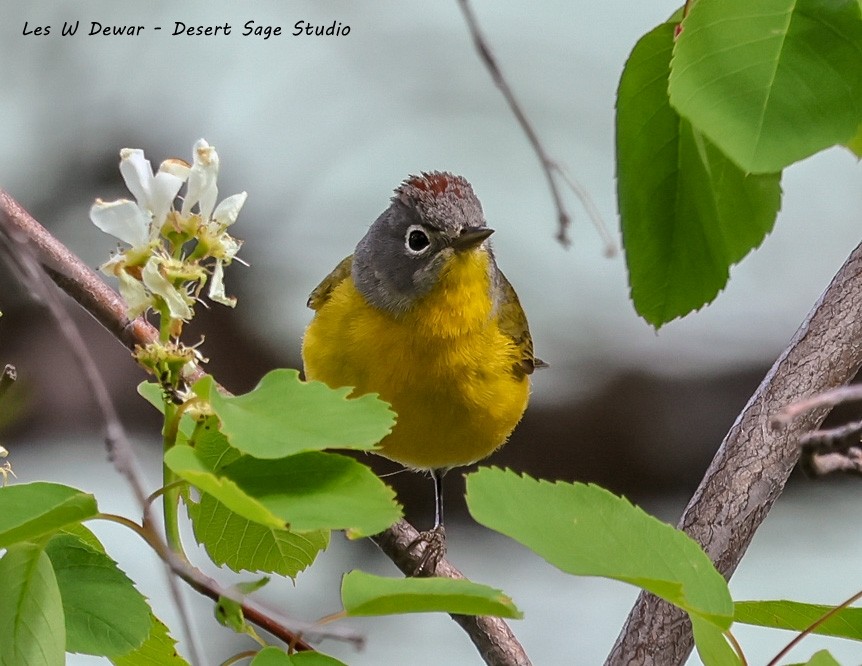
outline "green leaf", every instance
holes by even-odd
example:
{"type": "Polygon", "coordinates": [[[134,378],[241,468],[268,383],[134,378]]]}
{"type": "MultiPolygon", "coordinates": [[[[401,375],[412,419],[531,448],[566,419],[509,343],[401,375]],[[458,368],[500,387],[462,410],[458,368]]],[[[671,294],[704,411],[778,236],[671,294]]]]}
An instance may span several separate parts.
{"type": "Polygon", "coordinates": [[[137,387],[137,392],[148,402],[161,412],[163,412],[163,405],[164,395],[160,385],[154,382],[149,382],[143,381],[137,387]]]}
{"type": "Polygon", "coordinates": [[[284,519],[291,530],[301,532],[329,529],[347,529],[354,536],[365,536],[378,533],[391,525],[401,517],[400,507],[395,501],[395,494],[366,466],[349,457],[333,453],[309,452],[277,460],[263,460],[245,457],[224,468],[223,472],[275,514],[284,519]]]}
{"type": "Polygon", "coordinates": [[[731,157],[745,171],[753,173],[773,172],[835,144],[845,143],[855,134],[862,116],[862,22],[858,0],[700,0],[692,5],[675,48],[670,83],[671,104],[731,157]]]}
{"type": "Polygon", "coordinates": [[[730,628],[733,615],[733,606],[726,582],[697,543],[683,533],[647,514],[624,499],[594,485],[540,481],[496,468],[483,468],[467,477],[467,502],[470,512],[477,521],[522,543],[562,570],[577,575],[601,576],[627,582],[652,592],[692,614],[697,614],[723,630],[730,628]]]}
{"type": "Polygon", "coordinates": [[[262,649],[251,662],[250,666],[346,666],[343,662],[322,653],[310,651],[296,653],[291,655],[276,647],[269,646],[262,649]]]}
{"type": "Polygon", "coordinates": [[[24,483],[0,488],[0,548],[6,547],[17,542],[36,539],[41,536],[49,534],[66,525],[82,521],[97,515],[98,509],[94,496],[64,485],[42,482],[24,483]]]}
{"type": "Polygon", "coordinates": [[[846,144],[847,148],[851,150],[857,158],[862,158],[862,124],[860,126],[855,134],[846,144]]]}
{"type": "Polygon", "coordinates": [[[224,626],[238,633],[246,634],[251,637],[257,642],[262,644],[263,642],[252,625],[246,621],[242,606],[242,600],[245,596],[254,592],[261,588],[269,582],[270,578],[265,576],[255,581],[239,583],[233,586],[232,591],[236,597],[225,595],[219,596],[214,609],[216,620],[224,626]]]}
{"type": "MultiPolygon", "coordinates": [[[[736,602],[735,607],[735,620],[741,623],[797,631],[802,631],[835,607],[829,606],[782,600],[736,602]]],[[[862,641],[862,608],[843,608],[814,629],[814,633],[862,641]]]]}
{"type": "Polygon", "coordinates": [[[205,377],[193,387],[196,393],[207,399],[223,424],[221,429],[234,448],[258,458],[274,459],[305,452],[332,448],[366,450],[373,448],[392,428],[395,416],[388,405],[372,394],[349,399],[350,388],[332,389],[320,382],[302,382],[297,371],[282,369],[269,372],[250,393],[229,398],[216,391],[212,377],[205,377]]]}
{"type": "Polygon", "coordinates": [[[396,521],[402,515],[393,492],[367,467],[348,457],[331,453],[309,452],[275,460],[261,460],[246,456],[221,469],[219,475],[205,465],[189,446],[176,446],[165,454],[165,462],[173,471],[203,491],[212,495],[234,512],[251,521],[273,528],[302,532],[330,529],[348,529],[354,537],[378,533],[396,521]]]}
{"type": "Polygon", "coordinates": [[[240,458],[242,453],[230,445],[226,437],[219,429],[219,419],[213,415],[203,419],[195,425],[194,429],[189,438],[189,443],[195,450],[198,456],[208,468],[217,471],[240,458]]]}
{"type": "Polygon", "coordinates": [[[232,511],[252,522],[278,529],[285,528],[285,520],[271,511],[259,501],[245,492],[232,480],[224,476],[219,476],[200,459],[194,449],[186,445],[176,445],[165,453],[164,459],[167,466],[181,478],[187,481],[202,491],[211,494],[224,504],[232,511]]]}
{"type": "Polygon", "coordinates": [[[344,608],[349,616],[385,615],[392,614],[428,612],[443,612],[470,615],[485,615],[519,619],[523,616],[509,597],[499,590],[463,579],[435,578],[391,578],[378,576],[355,570],[343,576],[341,591],[344,608]]]}
{"type": "Polygon", "coordinates": [[[62,598],[66,630],[66,651],[100,656],[119,657],[140,647],[151,631],[151,612],[147,601],[116,563],[100,549],[95,549],[77,537],[70,534],[58,534],[47,543],[45,550],[53,567],[62,598]]]}
{"type": "Polygon", "coordinates": [[[146,640],[139,648],[123,656],[109,659],[116,666],[189,666],[187,661],[176,652],[176,642],[170,635],[167,626],[155,616],[151,616],[152,628],[146,640]]]}
{"type": "Polygon", "coordinates": [[[318,553],[327,547],[329,542],[329,531],[317,530],[299,534],[282,529],[274,529],[252,522],[233,512],[209,494],[204,493],[199,503],[189,503],[188,508],[197,541],[204,546],[213,562],[219,566],[226,565],[235,571],[268,572],[292,578],[313,563],[318,553]]]}
{"type": "Polygon", "coordinates": [[[0,603],[0,666],[62,666],[65,662],[66,636],[61,595],[50,560],[41,547],[32,543],[17,543],[8,547],[7,552],[0,561],[0,579],[2,586],[0,603]]]}
{"type": "Polygon", "coordinates": [[[705,666],[742,666],[742,660],[730,644],[721,629],[709,622],[702,619],[697,615],[691,615],[693,635],[697,652],[705,666]]]}
{"type": "Polygon", "coordinates": [[[809,661],[804,664],[788,665],[789,666],[841,666],[839,662],[826,650],[820,650],[811,657],[809,661]]]}
{"type": "Polygon", "coordinates": [[[727,282],[730,267],[762,242],[773,226],[780,203],[780,174],[746,175],[711,142],[672,109],[667,96],[667,80],[673,44],[674,24],[664,23],[643,37],[636,45],[623,71],[618,92],[616,126],[618,197],[632,300],[638,313],[656,328],[712,301],[727,282]]]}
{"type": "Polygon", "coordinates": [[[241,603],[225,596],[220,596],[215,606],[214,613],[217,620],[221,625],[231,629],[237,633],[248,633],[253,636],[256,635],[254,631],[246,621],[242,610],[241,603]]]}
{"type": "Polygon", "coordinates": [[[105,553],[105,549],[99,540],[92,531],[83,525],[78,523],[68,525],[60,529],[55,533],[58,535],[67,535],[75,537],[91,548],[91,549],[101,553],[105,553]]]}

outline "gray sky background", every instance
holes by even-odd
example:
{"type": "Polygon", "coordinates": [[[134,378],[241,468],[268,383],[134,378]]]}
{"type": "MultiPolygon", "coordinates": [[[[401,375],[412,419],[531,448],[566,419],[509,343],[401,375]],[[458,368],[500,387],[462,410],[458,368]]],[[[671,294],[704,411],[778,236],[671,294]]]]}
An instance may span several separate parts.
{"type": "MultiPolygon", "coordinates": [[[[462,173],[473,183],[492,226],[499,263],[518,290],[529,315],[538,353],[553,364],[536,385],[537,400],[564,399],[583,394],[622,369],[639,368],[661,373],[694,374],[773,360],[858,239],[860,189],[856,159],[837,148],[786,170],[784,202],[774,233],[733,272],[728,289],[704,310],[655,332],[636,316],[629,301],[624,259],[604,259],[600,241],[573,195],[566,197],[575,222],[568,251],[555,242],[555,212],[534,154],[477,57],[456,3],[350,2],[182,2],[98,2],[4,3],[0,38],[0,119],[0,181],[26,206],[50,202],[63,213],[44,221],[94,266],[103,261],[113,242],[90,225],[85,212],[95,196],[110,198],[123,192],[101,186],[76,187],[82,167],[110,175],[121,147],[142,147],[155,165],[167,156],[189,157],[192,144],[201,135],[217,147],[222,159],[221,193],[250,192],[234,234],[247,240],[242,255],[254,265],[249,269],[236,265],[227,272],[228,289],[241,295],[240,315],[272,343],[298,353],[301,331],[311,316],[304,305],[307,292],[351,249],[387,202],[393,188],[410,173],[434,168],[462,173]],[[242,37],[243,24],[250,20],[291,32],[296,21],[351,26],[347,37],[242,37]],[[230,36],[171,36],[176,20],[191,25],[233,25],[230,36]],[[87,36],[93,20],[105,25],[146,25],[139,37],[87,36]],[[81,21],[75,37],[59,36],[63,21],[81,21]],[[25,20],[29,29],[50,24],[50,36],[23,35],[25,20]]],[[[476,1],[474,9],[506,75],[548,149],[590,193],[614,234],[618,234],[614,174],[613,112],[616,84],[628,53],[639,36],[673,13],[673,2],[592,3],[559,1],[534,3],[476,1]]]]}
{"type": "MultiPolygon", "coordinates": [[[[834,149],[787,170],[783,179],[784,199],[774,233],[733,272],[727,290],[702,311],[655,332],[636,316],[629,301],[624,259],[604,259],[600,241],[573,195],[566,198],[575,219],[568,251],[555,242],[556,216],[537,159],[477,56],[455,2],[285,2],[51,0],[35,3],[0,2],[0,184],[94,267],[104,261],[115,242],[92,226],[86,214],[93,199],[125,196],[115,185],[120,148],[143,148],[154,165],[171,155],[189,159],[194,141],[204,136],[221,154],[221,195],[247,190],[250,196],[233,232],[247,242],[240,255],[253,265],[228,269],[227,289],[241,298],[236,312],[258,339],[298,356],[301,334],[312,313],[305,308],[306,295],[355,244],[386,204],[394,187],[410,173],[435,169],[459,172],[472,182],[492,227],[499,264],[516,287],[529,316],[538,354],[553,366],[536,378],[535,400],[548,402],[582,398],[621,372],[636,370],[687,377],[773,362],[860,237],[859,164],[846,150],[834,149]],[[347,37],[291,37],[292,26],[298,21],[351,26],[347,37]],[[176,20],[191,25],[233,24],[228,37],[170,36],[176,20]],[[92,20],[107,25],[146,25],[139,37],[87,36],[92,20]],[[245,21],[282,26],[286,36],[264,40],[239,34],[245,21]],[[74,38],[59,35],[64,20],[82,22],[74,38]],[[50,36],[22,35],[27,28],[51,25],[50,36]]],[[[587,188],[614,235],[618,233],[614,173],[613,98],[622,67],[636,40],[678,8],[669,0],[591,2],[552,0],[537,3],[477,0],[472,5],[498,60],[549,152],[587,188]]],[[[517,546],[493,536],[475,545],[456,533],[455,558],[484,581],[505,586],[529,613],[516,629],[539,664],[572,652],[571,626],[554,629],[560,617],[576,623],[582,663],[599,663],[614,640],[634,593],[630,588],[563,576],[517,546]]],[[[780,518],[757,539],[734,584],[756,596],[788,596],[787,578],[811,582],[799,595],[808,601],[836,602],[852,590],[845,577],[859,553],[844,524],[825,521],[845,509],[816,511],[821,502],[779,504],[780,518]],[[841,578],[827,582],[807,572],[825,548],[841,578]]],[[[405,620],[397,629],[369,622],[370,650],[350,657],[351,664],[400,663],[405,645],[390,640],[394,632],[429,658],[425,663],[453,663],[476,656],[444,617],[425,622],[405,620]]],[[[22,451],[14,464],[50,478],[90,488],[112,476],[99,446],[89,441],[70,457],[68,447],[22,451]]],[[[333,611],[338,570],[351,562],[339,542],[313,576],[328,576],[329,585],[301,585],[301,594],[330,594],[318,603],[322,613],[333,611]]],[[[109,548],[136,579],[151,577],[157,566],[123,535],[109,548]]],[[[109,494],[104,508],[134,515],[133,505],[109,494]]],[[[158,599],[156,608],[175,627],[168,601],[158,599]]],[[[146,462],[153,481],[158,475],[155,456],[146,462]]],[[[764,658],[774,649],[758,639],[764,658]]]]}

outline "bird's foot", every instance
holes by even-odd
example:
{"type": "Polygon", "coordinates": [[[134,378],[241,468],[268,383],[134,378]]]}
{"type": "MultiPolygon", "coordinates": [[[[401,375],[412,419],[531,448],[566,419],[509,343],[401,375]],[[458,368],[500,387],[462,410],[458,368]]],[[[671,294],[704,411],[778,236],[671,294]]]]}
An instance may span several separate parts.
{"type": "Polygon", "coordinates": [[[412,573],[412,577],[429,577],[435,575],[437,566],[446,554],[446,542],[445,529],[441,524],[431,530],[420,532],[416,538],[410,543],[408,550],[417,552],[419,558],[412,573]]]}

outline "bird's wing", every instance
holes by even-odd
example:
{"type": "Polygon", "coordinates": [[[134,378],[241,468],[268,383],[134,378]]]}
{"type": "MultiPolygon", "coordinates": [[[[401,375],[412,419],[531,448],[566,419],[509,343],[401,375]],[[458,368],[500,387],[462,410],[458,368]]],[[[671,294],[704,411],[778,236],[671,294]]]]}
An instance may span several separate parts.
{"type": "Polygon", "coordinates": [[[307,306],[316,311],[320,309],[329,299],[334,289],[346,279],[350,276],[352,264],[352,254],[341,261],[321,282],[311,293],[307,302],[307,306]]]}
{"type": "Polygon", "coordinates": [[[503,273],[497,268],[495,281],[498,321],[499,328],[513,340],[521,355],[516,367],[527,374],[531,374],[536,368],[547,367],[546,363],[534,356],[533,343],[526,316],[514,289],[503,273]]]}

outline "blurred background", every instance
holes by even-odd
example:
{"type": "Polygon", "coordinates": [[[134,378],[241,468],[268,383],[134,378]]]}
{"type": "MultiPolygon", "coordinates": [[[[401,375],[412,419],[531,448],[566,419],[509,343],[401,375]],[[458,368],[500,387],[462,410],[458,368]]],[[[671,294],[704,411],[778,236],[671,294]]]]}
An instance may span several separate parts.
{"type": "MultiPolygon", "coordinates": [[[[204,136],[221,155],[220,198],[244,190],[250,195],[233,233],[246,241],[240,255],[251,267],[233,264],[226,273],[227,291],[240,299],[235,310],[199,308],[188,339],[203,337],[210,370],[233,392],[248,391],[269,368],[298,366],[308,293],[354,246],[407,174],[436,169],[460,173],[471,181],[492,227],[498,262],[517,289],[530,320],[537,353],[552,366],[535,375],[532,406],[508,445],[487,461],[545,478],[594,482],[626,495],[667,520],[675,521],[738,412],[859,239],[859,165],[849,152],[834,148],[784,172],[782,210],[773,233],[733,271],[727,288],[709,307],[656,331],[636,316],[629,300],[624,258],[605,259],[601,241],[572,193],[565,194],[574,221],[568,250],[556,242],[556,214],[537,159],[479,59],[456,3],[384,2],[125,2],[0,3],[0,185],[94,268],[106,260],[116,242],[88,222],[91,201],[127,196],[117,169],[121,147],[143,148],[154,166],[169,156],[189,159],[194,141],[204,136]],[[297,21],[351,27],[344,37],[290,36],[297,21]],[[177,20],[189,26],[233,25],[231,36],[171,36],[177,20]],[[145,25],[140,36],[88,36],[93,20],[105,26],[145,25]],[[281,37],[241,36],[249,20],[257,26],[282,25],[281,37]],[[76,36],[60,36],[63,22],[81,21],[76,36]],[[25,27],[51,26],[50,35],[24,34],[25,27]]],[[[614,172],[614,97],[624,60],[639,37],[678,9],[674,1],[592,3],[550,0],[539,3],[476,1],[472,4],[494,54],[547,149],[587,189],[614,236],[618,238],[614,172]]],[[[52,479],[95,492],[106,509],[136,514],[126,488],[104,460],[98,415],[68,350],[44,312],[0,265],[0,363],[14,363],[19,375],[13,399],[2,406],[0,437],[21,480],[52,479]]],[[[461,474],[447,476],[451,559],[473,578],[505,589],[527,613],[514,629],[538,664],[602,662],[636,593],[621,584],[569,578],[514,543],[476,527],[463,514],[461,474]]],[[[861,490],[846,481],[815,482],[799,477],[777,505],[732,583],[738,598],[785,597],[835,604],[859,587],[858,536],[840,518],[853,510],[861,490]]],[[[351,663],[479,663],[462,632],[446,617],[417,617],[349,622],[368,637],[364,652],[329,642],[322,647],[351,663]]],[[[347,543],[337,537],[312,572],[264,592],[299,617],[310,620],[337,610],[338,576],[353,567],[394,575],[394,568],[369,544],[347,543]]],[[[123,348],[86,316],[70,307],[100,361],[154,487],[158,486],[158,421],[133,388],[143,377],[123,348]]],[[[111,527],[98,533],[179,636],[171,603],[153,591],[164,583],[158,563],[111,527]]],[[[406,472],[388,477],[420,528],[431,522],[431,481],[406,472]]],[[[193,598],[209,663],[219,663],[245,641],[211,629],[207,604],[193,598]]],[[[776,652],[789,635],[740,631],[752,664],[776,652]]],[[[820,644],[812,639],[796,655],[810,654],[820,644]]],[[[853,645],[834,649],[836,656],[853,655],[853,645]]],[[[71,664],[102,663],[76,655],[71,664]]],[[[376,460],[382,474],[395,469],[376,460]]]]}

